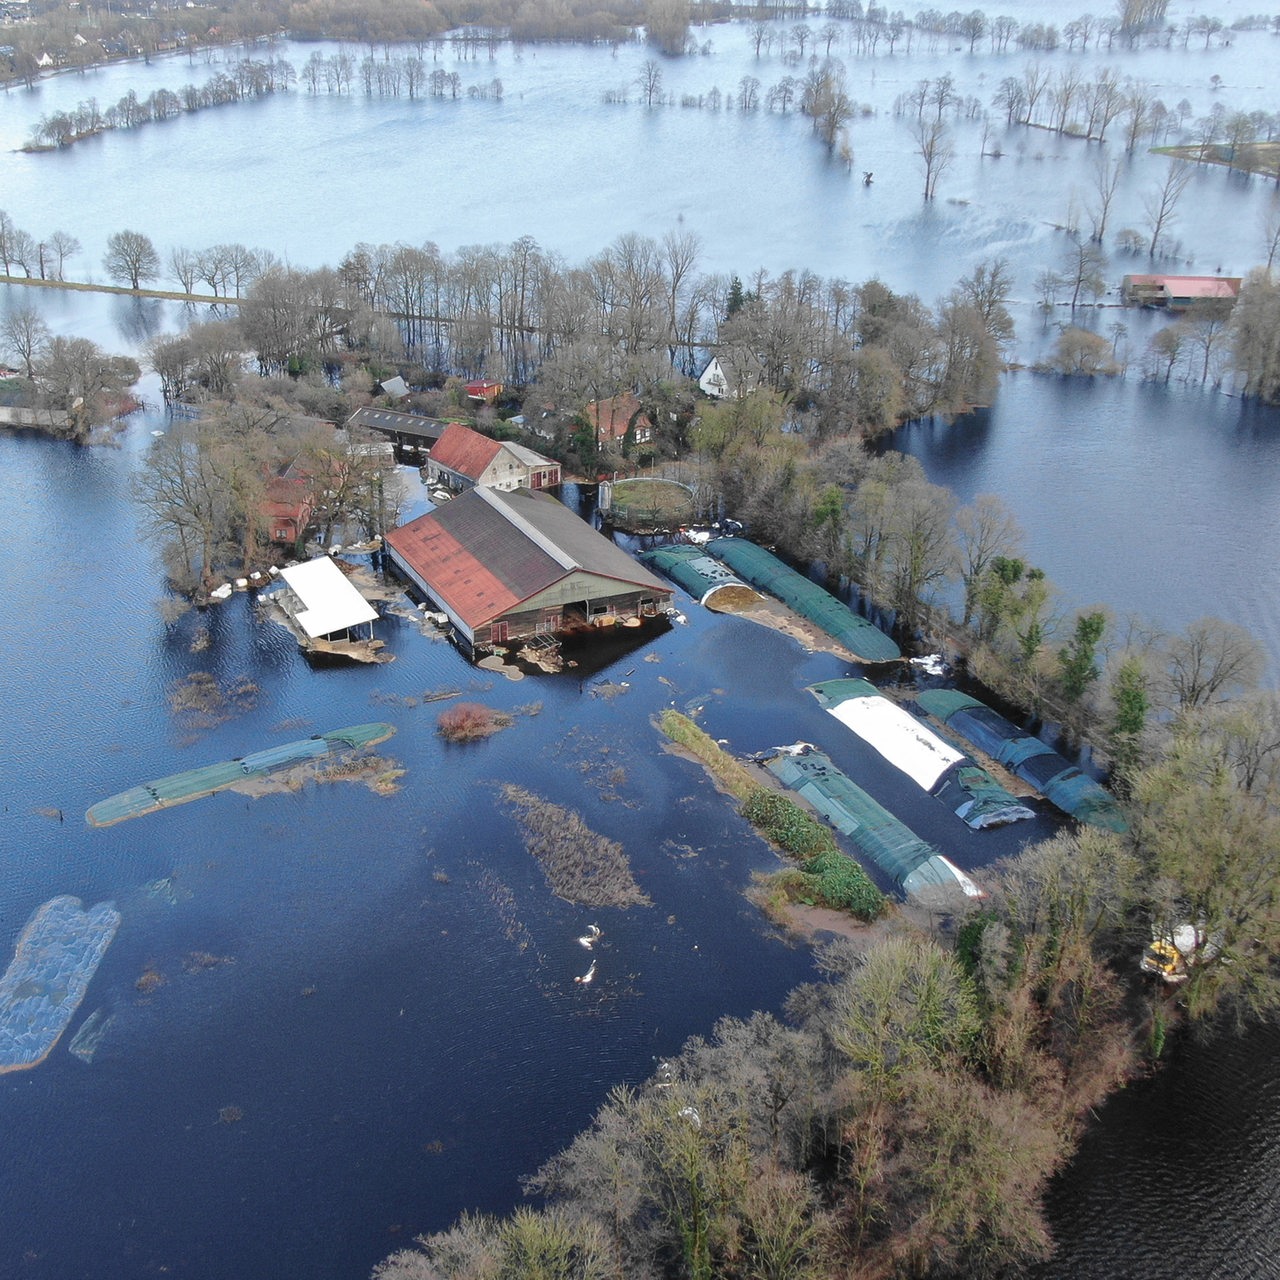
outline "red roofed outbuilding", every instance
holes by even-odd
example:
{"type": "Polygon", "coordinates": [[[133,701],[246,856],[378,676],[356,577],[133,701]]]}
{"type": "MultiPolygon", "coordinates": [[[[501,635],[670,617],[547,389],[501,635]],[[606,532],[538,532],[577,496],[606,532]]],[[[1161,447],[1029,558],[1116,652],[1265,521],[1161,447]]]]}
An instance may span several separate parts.
{"type": "Polygon", "coordinates": [[[672,589],[553,497],[524,489],[502,492],[478,486],[436,510],[386,534],[386,546],[395,567],[448,615],[457,633],[473,650],[537,635],[552,635],[613,622],[659,617],[671,603],[672,589]]]}
{"type": "Polygon", "coordinates": [[[1216,275],[1210,276],[1183,276],[1152,274],[1130,274],[1123,277],[1122,294],[1126,304],[1156,307],[1172,310],[1188,310],[1214,303],[1230,306],[1237,300],[1242,283],[1242,278],[1216,275]]]}
{"type": "Polygon", "coordinates": [[[465,383],[465,393],[469,399],[486,404],[492,404],[504,391],[504,383],[490,380],[477,380],[465,383]]]}
{"type": "Polygon", "coordinates": [[[518,444],[496,440],[457,423],[449,423],[430,450],[428,461],[428,481],[458,491],[480,485],[506,490],[521,488],[539,490],[553,487],[561,483],[560,464],[518,444]]]}

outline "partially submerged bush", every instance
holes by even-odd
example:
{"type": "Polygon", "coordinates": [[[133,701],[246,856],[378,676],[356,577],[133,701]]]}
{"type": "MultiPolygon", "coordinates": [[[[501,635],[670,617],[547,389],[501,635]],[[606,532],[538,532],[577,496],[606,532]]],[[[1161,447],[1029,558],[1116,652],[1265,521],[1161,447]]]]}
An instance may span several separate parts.
{"type": "Polygon", "coordinates": [[[514,809],[526,847],[540,864],[553,892],[568,901],[583,905],[624,907],[651,904],[632,876],[626,853],[619,843],[591,830],[578,814],[552,803],[520,787],[508,784],[502,788],[503,799],[514,809]]]}
{"type": "Polygon", "coordinates": [[[437,722],[437,732],[449,742],[462,742],[478,740],[491,735],[509,726],[513,721],[511,716],[478,703],[465,702],[455,704],[439,715],[437,722]]]}

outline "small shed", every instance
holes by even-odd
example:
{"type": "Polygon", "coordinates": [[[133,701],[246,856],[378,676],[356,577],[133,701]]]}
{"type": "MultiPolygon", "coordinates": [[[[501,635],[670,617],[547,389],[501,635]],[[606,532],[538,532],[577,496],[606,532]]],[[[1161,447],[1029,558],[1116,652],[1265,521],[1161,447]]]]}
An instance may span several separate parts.
{"type": "Polygon", "coordinates": [[[502,395],[505,388],[504,384],[498,381],[481,379],[465,383],[465,393],[469,399],[477,402],[491,405],[502,395]]]}
{"type": "Polygon", "coordinates": [[[349,581],[337,564],[326,555],[279,571],[285,585],[270,597],[280,608],[303,648],[316,652],[335,653],[355,657],[382,646],[382,642],[373,640],[372,623],[379,616],[374,608],[349,581]],[[360,637],[356,629],[368,625],[366,637],[360,637]]]}

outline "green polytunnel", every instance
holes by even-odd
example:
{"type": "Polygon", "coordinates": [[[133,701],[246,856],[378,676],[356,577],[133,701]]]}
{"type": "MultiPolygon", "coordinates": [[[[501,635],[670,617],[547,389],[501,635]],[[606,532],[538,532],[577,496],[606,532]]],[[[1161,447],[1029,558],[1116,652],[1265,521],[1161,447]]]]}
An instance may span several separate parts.
{"type": "Polygon", "coordinates": [[[705,548],[751,586],[776,597],[801,616],[807,619],[845,646],[859,659],[866,662],[884,662],[900,659],[901,651],[893,640],[868,620],[855,613],[844,603],[763,548],[745,539],[735,537],[713,539],[705,548]]]}

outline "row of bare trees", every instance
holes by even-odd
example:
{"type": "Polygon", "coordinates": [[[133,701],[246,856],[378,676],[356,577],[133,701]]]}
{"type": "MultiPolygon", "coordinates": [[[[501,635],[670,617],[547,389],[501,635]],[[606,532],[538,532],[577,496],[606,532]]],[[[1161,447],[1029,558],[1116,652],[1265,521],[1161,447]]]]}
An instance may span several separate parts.
{"type": "Polygon", "coordinates": [[[266,60],[242,59],[230,64],[227,71],[217,73],[202,85],[187,84],[177,91],[159,89],[140,99],[132,89],[114,104],[102,109],[95,98],[83,99],[73,110],[54,112],[41,118],[28,147],[51,146],[62,148],[109,131],[134,128],[215,107],[286,91],[296,78],[292,65],[283,59],[270,58],[266,60]]]}

